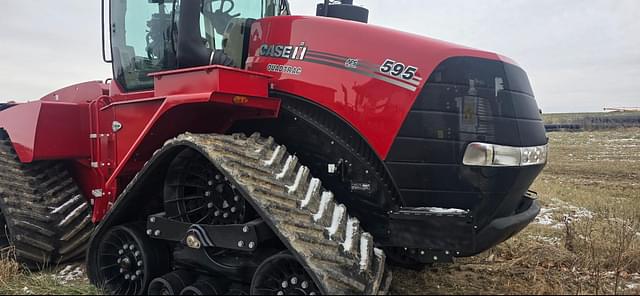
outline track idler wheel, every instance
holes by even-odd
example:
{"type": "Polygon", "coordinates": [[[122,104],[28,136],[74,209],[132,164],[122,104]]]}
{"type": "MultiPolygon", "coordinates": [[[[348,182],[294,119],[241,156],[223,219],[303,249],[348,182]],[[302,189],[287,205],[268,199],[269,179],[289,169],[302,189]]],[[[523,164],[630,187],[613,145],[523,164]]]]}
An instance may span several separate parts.
{"type": "Polygon", "coordinates": [[[307,273],[304,268],[293,255],[286,253],[282,253],[269,258],[262,263],[254,275],[251,286],[251,295],[321,295],[320,291],[312,279],[307,273]]]}
{"type": "Polygon", "coordinates": [[[204,278],[199,280],[194,284],[183,289],[180,295],[222,295],[228,290],[227,287],[226,282],[217,281],[211,278],[204,278]]]}
{"type": "Polygon", "coordinates": [[[97,264],[92,264],[96,269],[95,273],[101,278],[101,282],[105,284],[105,290],[109,291],[115,295],[141,295],[146,293],[151,281],[168,270],[168,259],[169,255],[162,244],[152,240],[148,237],[141,226],[136,224],[129,224],[115,227],[107,231],[99,245],[97,264]]]}
{"type": "Polygon", "coordinates": [[[195,279],[191,273],[187,271],[183,270],[179,270],[168,274],[162,277],[157,278],[150,283],[149,288],[148,295],[177,295],[181,293],[185,288],[194,283],[195,279]]]}

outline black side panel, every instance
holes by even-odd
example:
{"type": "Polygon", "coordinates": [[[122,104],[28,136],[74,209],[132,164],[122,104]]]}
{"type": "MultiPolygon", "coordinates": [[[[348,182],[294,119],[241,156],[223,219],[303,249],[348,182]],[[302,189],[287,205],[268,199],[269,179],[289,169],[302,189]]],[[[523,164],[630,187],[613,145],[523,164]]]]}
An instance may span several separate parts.
{"type": "Polygon", "coordinates": [[[15,105],[16,104],[0,103],[0,111],[7,109],[15,105]]]}
{"type": "Polygon", "coordinates": [[[523,70],[515,66],[498,61],[467,57],[456,57],[445,61],[435,69],[406,119],[389,153],[386,163],[400,189],[406,207],[438,207],[471,210],[480,227],[491,219],[511,215],[520,202],[521,198],[543,167],[513,168],[474,168],[463,166],[462,161],[467,145],[472,142],[480,142],[519,147],[546,145],[547,141],[543,121],[526,74],[523,70]]]}
{"type": "Polygon", "coordinates": [[[398,198],[399,194],[385,166],[361,135],[352,127],[330,111],[303,99],[280,93],[275,93],[271,95],[282,99],[282,107],[279,119],[238,122],[230,132],[242,132],[246,133],[259,132],[264,136],[271,136],[297,155],[302,162],[310,168],[313,175],[322,180],[324,186],[334,192],[338,201],[348,206],[350,214],[360,219],[363,228],[373,234],[377,243],[383,243],[388,235],[387,231],[388,211],[399,209],[400,203],[398,198]],[[336,172],[330,172],[328,165],[336,165],[336,172]]]}

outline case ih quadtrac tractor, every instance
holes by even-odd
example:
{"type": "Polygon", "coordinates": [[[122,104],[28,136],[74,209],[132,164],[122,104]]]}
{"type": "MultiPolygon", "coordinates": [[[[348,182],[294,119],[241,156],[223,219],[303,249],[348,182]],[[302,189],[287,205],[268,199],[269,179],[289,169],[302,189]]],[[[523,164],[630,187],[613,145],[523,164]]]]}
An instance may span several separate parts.
{"type": "Polygon", "coordinates": [[[94,284],[113,294],[376,294],[385,292],[392,277],[384,269],[389,263],[412,268],[478,254],[516,234],[535,218],[540,208],[535,195],[527,190],[546,163],[548,139],[526,73],[509,59],[499,55],[366,24],[369,11],[348,1],[320,3],[316,17],[291,16],[286,0],[112,0],[103,4],[110,46],[113,79],[106,82],[88,82],[58,90],[34,102],[2,105],[0,113],[0,206],[4,225],[3,245],[14,245],[18,259],[30,266],[61,263],[87,254],[88,275],[94,284]]]}

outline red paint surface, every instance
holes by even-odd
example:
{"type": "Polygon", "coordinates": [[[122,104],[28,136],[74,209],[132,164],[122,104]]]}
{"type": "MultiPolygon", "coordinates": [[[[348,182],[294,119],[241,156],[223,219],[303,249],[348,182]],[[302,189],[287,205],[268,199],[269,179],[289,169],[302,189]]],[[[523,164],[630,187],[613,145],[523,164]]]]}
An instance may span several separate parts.
{"type": "Polygon", "coordinates": [[[429,38],[371,25],[330,18],[289,16],[269,18],[260,20],[252,27],[248,65],[249,70],[267,73],[267,65],[272,64],[303,67],[303,73],[299,75],[269,73],[274,76],[276,89],[312,100],[335,112],[358,130],[364,136],[381,158],[385,159],[397,134],[417,95],[436,66],[446,59],[455,56],[468,56],[513,62],[496,54],[477,50],[429,38]],[[387,58],[420,68],[417,75],[423,79],[417,91],[413,92],[366,76],[357,74],[349,71],[303,61],[257,56],[260,46],[264,44],[275,45],[298,45],[303,41],[311,51],[320,51],[365,61],[380,67],[387,58]]]}
{"type": "Polygon", "coordinates": [[[203,133],[225,133],[235,120],[258,118],[277,118],[281,102],[268,96],[270,88],[299,96],[313,101],[335,112],[360,132],[383,160],[386,156],[403,122],[421,89],[435,67],[447,58],[458,56],[469,56],[513,62],[501,56],[440,41],[379,27],[334,19],[311,17],[277,17],[257,21],[252,28],[249,58],[247,64],[248,71],[217,66],[212,66],[155,73],[155,90],[126,93],[115,83],[88,82],[61,89],[46,96],[40,101],[17,105],[0,113],[0,127],[7,131],[22,162],[50,159],[72,160],[73,174],[87,197],[92,198],[94,203],[94,221],[100,221],[122,190],[154,152],[167,140],[184,132],[203,133]],[[344,69],[302,61],[258,56],[258,50],[262,44],[296,46],[304,41],[310,51],[324,52],[360,60],[378,68],[387,58],[419,68],[418,75],[422,80],[414,91],[344,69]],[[266,69],[269,64],[303,67],[301,75],[270,73],[266,69]],[[111,129],[114,120],[122,124],[122,129],[116,132],[111,129]],[[93,198],[91,193],[98,189],[103,191],[104,197],[93,198]]]}

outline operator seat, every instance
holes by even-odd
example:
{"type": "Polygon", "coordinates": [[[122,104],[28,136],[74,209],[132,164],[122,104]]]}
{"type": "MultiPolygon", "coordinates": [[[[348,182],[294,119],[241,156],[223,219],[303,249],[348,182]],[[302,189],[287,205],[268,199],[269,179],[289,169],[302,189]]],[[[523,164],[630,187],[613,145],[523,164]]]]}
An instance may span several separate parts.
{"type": "Polygon", "coordinates": [[[177,68],[186,68],[210,65],[216,65],[233,66],[234,62],[230,57],[221,50],[213,50],[207,47],[204,43],[201,36],[200,21],[201,5],[201,1],[182,1],[179,19],[178,29],[179,33],[178,40],[178,44],[176,49],[177,63],[177,68]]]}
{"type": "Polygon", "coordinates": [[[234,62],[233,66],[239,68],[244,68],[246,60],[248,56],[248,49],[251,31],[251,25],[256,21],[255,19],[239,18],[235,18],[230,21],[225,30],[222,43],[224,53],[231,58],[234,62]]]}

